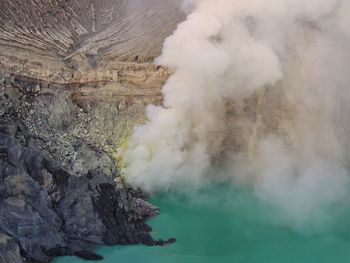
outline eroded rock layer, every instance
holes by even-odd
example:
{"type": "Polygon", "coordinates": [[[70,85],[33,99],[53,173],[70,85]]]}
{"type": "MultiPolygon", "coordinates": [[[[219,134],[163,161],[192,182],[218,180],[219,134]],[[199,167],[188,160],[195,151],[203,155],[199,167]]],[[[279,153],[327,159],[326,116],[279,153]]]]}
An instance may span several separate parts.
{"type": "Polygon", "coordinates": [[[151,0],[147,1],[135,0],[32,0],[25,1],[16,0],[2,0],[0,4],[0,66],[14,73],[36,78],[47,78],[59,82],[69,82],[76,69],[83,70],[90,67],[100,70],[112,68],[121,61],[136,62],[152,62],[155,57],[159,55],[164,40],[175,28],[177,23],[182,20],[184,15],[180,8],[180,1],[174,0],[151,0]]]}

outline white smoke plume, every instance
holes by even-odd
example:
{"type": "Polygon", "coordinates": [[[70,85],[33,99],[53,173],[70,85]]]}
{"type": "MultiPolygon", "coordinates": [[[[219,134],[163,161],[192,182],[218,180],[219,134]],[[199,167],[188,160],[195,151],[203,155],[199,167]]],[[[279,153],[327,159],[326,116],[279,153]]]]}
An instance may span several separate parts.
{"type": "Polygon", "coordinates": [[[124,157],[127,164],[126,173],[128,183],[149,192],[174,188],[197,187],[214,180],[227,180],[252,184],[258,197],[280,209],[298,226],[311,219],[326,214],[329,208],[348,198],[348,182],[349,140],[346,136],[350,130],[350,15],[350,0],[193,0],[185,2],[184,8],[191,11],[187,18],[165,42],[162,54],[157,63],[168,66],[173,73],[163,88],[164,106],[148,106],[147,111],[149,122],[135,129],[124,157]]]}

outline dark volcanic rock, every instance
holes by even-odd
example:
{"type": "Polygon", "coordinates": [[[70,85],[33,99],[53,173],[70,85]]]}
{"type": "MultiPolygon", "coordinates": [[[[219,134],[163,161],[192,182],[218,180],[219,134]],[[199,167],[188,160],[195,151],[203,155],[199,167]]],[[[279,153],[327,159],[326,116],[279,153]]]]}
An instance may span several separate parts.
{"type": "Polygon", "coordinates": [[[89,260],[95,260],[93,261],[99,260],[103,260],[104,258],[100,255],[90,252],[86,251],[79,251],[75,253],[77,254],[76,255],[84,259],[89,260]]]}
{"type": "Polygon", "coordinates": [[[0,263],[21,263],[23,262],[21,258],[18,245],[14,239],[4,234],[0,233],[0,263]]]}
{"type": "Polygon", "coordinates": [[[138,197],[122,186],[118,186],[111,177],[103,173],[103,169],[90,170],[87,174],[73,175],[61,167],[47,154],[30,147],[25,147],[15,136],[20,128],[13,122],[2,120],[0,126],[0,232],[7,234],[0,236],[0,254],[6,262],[21,262],[18,256],[19,246],[22,256],[35,262],[48,262],[52,256],[63,255],[76,255],[89,259],[102,259],[97,255],[87,252],[92,249],[94,244],[138,244],[157,245],[150,235],[150,228],[144,223],[147,219],[157,214],[159,210],[138,197]]]}

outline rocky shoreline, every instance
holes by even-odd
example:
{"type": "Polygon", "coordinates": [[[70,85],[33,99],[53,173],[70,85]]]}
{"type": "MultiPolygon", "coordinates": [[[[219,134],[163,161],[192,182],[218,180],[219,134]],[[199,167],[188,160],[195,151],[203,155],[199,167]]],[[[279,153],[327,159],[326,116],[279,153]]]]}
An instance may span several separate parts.
{"type": "MultiPolygon", "coordinates": [[[[88,135],[84,132],[84,128],[89,132],[89,126],[79,127],[84,123],[81,118],[90,118],[89,125],[94,125],[90,115],[83,112],[79,106],[73,104],[63,91],[54,96],[60,100],[59,104],[52,103],[50,94],[42,92],[42,87],[18,81],[12,75],[1,73],[0,78],[0,182],[0,262],[48,262],[55,256],[74,255],[88,259],[98,260],[103,258],[91,252],[96,245],[129,245],[133,244],[162,245],[176,241],[172,239],[165,241],[152,239],[151,230],[145,221],[159,213],[159,209],[149,204],[141,193],[132,189],[124,184],[113,156],[95,140],[84,140],[88,135]],[[60,113],[61,110],[70,110],[68,115],[67,112],[60,113]]],[[[92,108],[90,114],[94,114],[92,108]]]]}

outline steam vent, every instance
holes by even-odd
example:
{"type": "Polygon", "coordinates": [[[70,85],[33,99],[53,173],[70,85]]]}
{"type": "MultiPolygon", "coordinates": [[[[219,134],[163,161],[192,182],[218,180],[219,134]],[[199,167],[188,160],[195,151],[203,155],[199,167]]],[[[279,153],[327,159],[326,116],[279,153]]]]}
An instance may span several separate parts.
{"type": "Polygon", "coordinates": [[[56,255],[76,255],[91,259],[101,257],[91,252],[94,245],[133,244],[155,245],[159,243],[150,236],[150,229],[144,222],[158,213],[158,209],[147,202],[144,196],[123,184],[120,176],[118,148],[125,142],[135,124],[144,122],[144,106],[149,103],[160,104],[162,100],[160,89],[170,74],[166,69],[153,64],[154,58],[160,55],[164,39],[174,31],[178,22],[185,18],[176,0],[2,0],[0,4],[0,255],[0,263],[35,262],[48,262],[56,255]]]}

